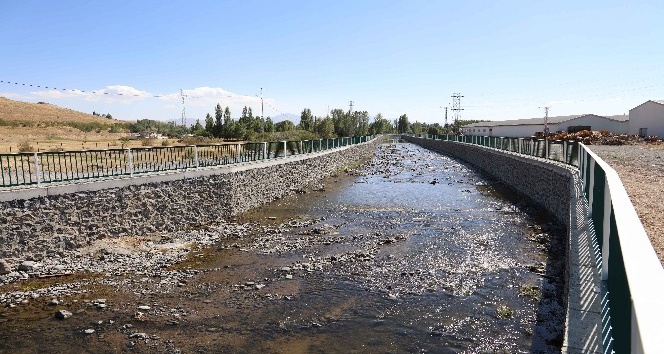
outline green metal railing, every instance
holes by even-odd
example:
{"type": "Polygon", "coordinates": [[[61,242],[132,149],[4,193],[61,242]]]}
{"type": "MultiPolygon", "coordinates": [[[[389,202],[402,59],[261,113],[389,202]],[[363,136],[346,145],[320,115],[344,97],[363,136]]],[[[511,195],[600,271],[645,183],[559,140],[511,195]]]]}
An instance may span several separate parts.
{"type": "Polygon", "coordinates": [[[557,161],[576,166],[578,165],[578,142],[570,141],[551,140],[527,138],[516,138],[485,136],[457,135],[429,135],[421,134],[416,137],[428,139],[450,141],[460,142],[494,148],[505,151],[523,154],[557,161]]]}
{"type": "Polygon", "coordinates": [[[0,187],[11,187],[99,178],[110,178],[120,176],[131,176],[139,174],[235,164],[317,152],[345,146],[359,144],[372,140],[375,136],[360,136],[356,137],[343,137],[332,139],[324,139],[297,141],[256,142],[187,146],[92,150],[0,154],[0,187]]]}
{"type": "Polygon", "coordinates": [[[664,341],[662,337],[662,320],[664,316],[664,302],[660,299],[664,293],[664,271],[625,189],[616,171],[584,145],[579,143],[579,170],[599,246],[601,250],[601,278],[605,287],[603,297],[604,301],[603,308],[607,308],[610,320],[603,324],[603,328],[612,334],[613,341],[605,341],[605,352],[612,350],[618,353],[664,353],[664,341]]]}
{"type": "Polygon", "coordinates": [[[473,144],[557,161],[578,167],[580,177],[589,207],[589,214],[599,246],[598,267],[602,281],[601,297],[602,323],[596,324],[601,331],[605,353],[664,353],[664,337],[662,333],[664,314],[664,303],[661,299],[664,292],[664,271],[627,193],[616,171],[583,144],[578,142],[548,141],[541,139],[508,138],[498,137],[439,135],[420,135],[421,138],[473,144]]]}

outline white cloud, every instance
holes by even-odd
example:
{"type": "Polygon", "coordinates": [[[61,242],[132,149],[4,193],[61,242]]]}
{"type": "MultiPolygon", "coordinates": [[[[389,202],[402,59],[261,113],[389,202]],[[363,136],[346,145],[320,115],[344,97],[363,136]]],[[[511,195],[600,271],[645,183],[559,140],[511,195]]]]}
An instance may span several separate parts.
{"type": "Polygon", "coordinates": [[[130,86],[118,85],[113,86],[108,86],[104,88],[90,91],[72,90],[53,90],[37,91],[31,92],[32,95],[43,98],[52,99],[78,98],[90,101],[101,101],[115,103],[130,103],[142,100],[154,96],[154,95],[146,91],[139,90],[130,86]]]}
{"type": "MultiPolygon", "coordinates": [[[[192,89],[186,89],[182,91],[185,96],[185,105],[190,112],[190,108],[199,108],[207,112],[212,113],[217,103],[224,107],[228,106],[233,113],[234,117],[238,116],[243,107],[251,107],[255,114],[260,114],[261,98],[257,96],[238,94],[219,87],[209,87],[205,86],[192,89]]],[[[166,107],[173,108],[175,103],[181,104],[182,100],[180,92],[159,95],[158,99],[169,103],[166,107]]],[[[271,98],[263,98],[264,103],[265,115],[275,115],[281,113],[276,107],[276,100],[271,98]]]]}
{"type": "MultiPolygon", "coordinates": [[[[147,117],[160,116],[164,114],[169,115],[180,115],[182,100],[180,91],[168,93],[150,92],[125,85],[113,85],[93,90],[73,90],[43,89],[22,94],[18,93],[4,93],[4,97],[24,101],[44,101],[57,102],[71,108],[86,111],[103,104],[103,109],[113,112],[127,110],[128,114],[139,117],[143,116],[147,117]],[[120,104],[126,108],[113,107],[120,104]]],[[[220,87],[212,87],[205,86],[184,90],[187,116],[196,118],[204,117],[206,113],[214,114],[214,108],[218,102],[224,108],[228,105],[234,118],[239,117],[242,110],[245,106],[252,108],[254,114],[259,116],[261,108],[261,99],[257,93],[253,95],[239,94],[220,87]]],[[[265,116],[277,116],[285,111],[274,98],[263,98],[265,116]]]]}
{"type": "Polygon", "coordinates": [[[21,94],[9,92],[0,92],[0,97],[4,97],[8,99],[19,101],[29,101],[33,100],[33,97],[21,94]]]}

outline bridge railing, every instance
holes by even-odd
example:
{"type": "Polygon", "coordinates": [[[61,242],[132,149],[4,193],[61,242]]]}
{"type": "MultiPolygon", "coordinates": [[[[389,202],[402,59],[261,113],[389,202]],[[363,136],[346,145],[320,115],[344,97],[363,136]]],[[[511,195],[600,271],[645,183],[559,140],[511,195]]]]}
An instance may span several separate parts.
{"type": "Polygon", "coordinates": [[[469,136],[439,135],[421,135],[422,138],[469,143],[553,160],[577,166],[583,186],[600,251],[603,307],[603,323],[600,324],[604,340],[604,353],[664,353],[664,338],[662,331],[664,320],[664,302],[661,297],[664,292],[664,271],[630,199],[616,171],[583,144],[578,142],[547,142],[533,139],[469,136]]]}
{"type": "Polygon", "coordinates": [[[245,162],[257,161],[317,152],[371,141],[376,136],[340,137],[341,138],[297,141],[255,142],[165,147],[146,147],[136,148],[71,151],[58,151],[0,154],[0,187],[10,187],[99,178],[108,178],[156,172],[182,170],[192,168],[219,166],[245,162]]]}

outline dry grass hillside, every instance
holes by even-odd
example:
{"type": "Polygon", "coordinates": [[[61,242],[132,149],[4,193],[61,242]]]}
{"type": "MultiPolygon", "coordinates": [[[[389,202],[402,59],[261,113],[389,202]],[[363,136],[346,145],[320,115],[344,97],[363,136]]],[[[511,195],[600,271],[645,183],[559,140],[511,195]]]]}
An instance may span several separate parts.
{"type": "Polygon", "coordinates": [[[80,123],[97,123],[105,125],[111,125],[120,121],[112,119],[108,119],[64,108],[44,102],[36,103],[31,103],[11,100],[0,96],[0,120],[5,122],[32,123],[61,123],[65,122],[80,123]]]}
{"type": "Polygon", "coordinates": [[[57,149],[71,150],[118,147],[120,138],[128,134],[123,129],[125,122],[80,112],[43,102],[35,103],[22,102],[0,97],[0,153],[19,152],[20,145],[24,150],[37,151],[59,150],[57,149]]]}

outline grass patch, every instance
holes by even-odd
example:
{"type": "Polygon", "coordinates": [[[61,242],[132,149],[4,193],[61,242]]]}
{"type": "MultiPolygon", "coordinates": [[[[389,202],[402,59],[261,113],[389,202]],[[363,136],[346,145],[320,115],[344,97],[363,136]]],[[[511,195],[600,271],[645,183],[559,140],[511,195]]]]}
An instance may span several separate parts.
{"type": "Polygon", "coordinates": [[[511,318],[514,316],[514,310],[509,307],[505,305],[497,307],[496,311],[496,315],[497,317],[502,319],[511,318]]]}
{"type": "Polygon", "coordinates": [[[539,286],[534,285],[530,284],[524,284],[526,285],[522,285],[519,292],[519,296],[524,296],[532,298],[539,301],[541,298],[541,291],[539,287],[539,286]]]}

